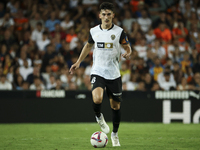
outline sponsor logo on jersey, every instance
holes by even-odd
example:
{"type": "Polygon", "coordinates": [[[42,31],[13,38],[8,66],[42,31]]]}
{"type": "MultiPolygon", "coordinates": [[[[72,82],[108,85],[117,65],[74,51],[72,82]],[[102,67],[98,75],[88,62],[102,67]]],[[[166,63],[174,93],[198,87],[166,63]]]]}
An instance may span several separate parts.
{"type": "Polygon", "coordinates": [[[105,48],[109,49],[113,48],[113,43],[109,43],[97,42],[97,47],[100,48],[105,48]]]}
{"type": "Polygon", "coordinates": [[[111,39],[114,40],[115,39],[115,35],[111,35],[111,39]]]}

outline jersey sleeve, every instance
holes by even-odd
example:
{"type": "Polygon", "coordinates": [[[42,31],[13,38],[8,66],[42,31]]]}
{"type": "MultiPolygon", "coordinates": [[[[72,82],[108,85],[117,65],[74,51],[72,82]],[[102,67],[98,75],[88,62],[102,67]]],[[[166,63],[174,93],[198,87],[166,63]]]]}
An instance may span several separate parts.
{"type": "Polygon", "coordinates": [[[94,44],[95,43],[90,32],[89,31],[89,36],[88,43],[90,44],[94,44]]]}
{"type": "Polygon", "coordinates": [[[128,44],[129,43],[128,38],[125,32],[124,33],[124,29],[121,34],[119,43],[122,44],[128,44]]]}

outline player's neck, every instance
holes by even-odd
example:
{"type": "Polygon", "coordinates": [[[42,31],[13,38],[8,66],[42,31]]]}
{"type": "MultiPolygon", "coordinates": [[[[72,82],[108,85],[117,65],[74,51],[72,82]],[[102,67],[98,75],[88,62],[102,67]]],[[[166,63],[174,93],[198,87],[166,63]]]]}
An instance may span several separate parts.
{"type": "Polygon", "coordinates": [[[104,29],[110,29],[112,27],[112,23],[110,24],[101,24],[101,28],[104,29]]]}

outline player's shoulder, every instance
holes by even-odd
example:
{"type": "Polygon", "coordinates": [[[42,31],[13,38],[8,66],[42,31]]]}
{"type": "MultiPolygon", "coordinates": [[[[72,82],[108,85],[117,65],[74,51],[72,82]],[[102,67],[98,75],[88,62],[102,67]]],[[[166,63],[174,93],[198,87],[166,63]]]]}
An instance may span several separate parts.
{"type": "Polygon", "coordinates": [[[119,27],[121,26],[115,25],[114,25],[112,29],[114,32],[122,33],[123,29],[124,28],[119,27]]]}
{"type": "Polygon", "coordinates": [[[100,25],[97,25],[93,27],[90,29],[91,32],[100,30],[100,25]]]}

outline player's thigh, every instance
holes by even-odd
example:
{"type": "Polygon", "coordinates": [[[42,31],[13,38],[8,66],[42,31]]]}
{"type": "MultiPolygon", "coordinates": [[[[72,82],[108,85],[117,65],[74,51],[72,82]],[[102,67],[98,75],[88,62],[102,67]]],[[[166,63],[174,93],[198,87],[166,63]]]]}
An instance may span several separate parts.
{"type": "Polygon", "coordinates": [[[108,97],[112,100],[110,100],[114,106],[115,103],[112,101],[121,102],[122,100],[122,85],[121,78],[117,78],[117,79],[109,81],[110,80],[107,80],[106,85],[106,90],[108,97]]]}
{"type": "Polygon", "coordinates": [[[97,87],[92,91],[92,95],[94,103],[98,104],[102,103],[104,90],[102,89],[104,88],[98,87],[97,87]]]}
{"type": "Polygon", "coordinates": [[[94,102],[98,104],[99,102],[99,104],[101,103],[103,99],[103,95],[105,87],[105,82],[103,78],[97,75],[91,75],[92,92],[93,100],[94,102]]]}

